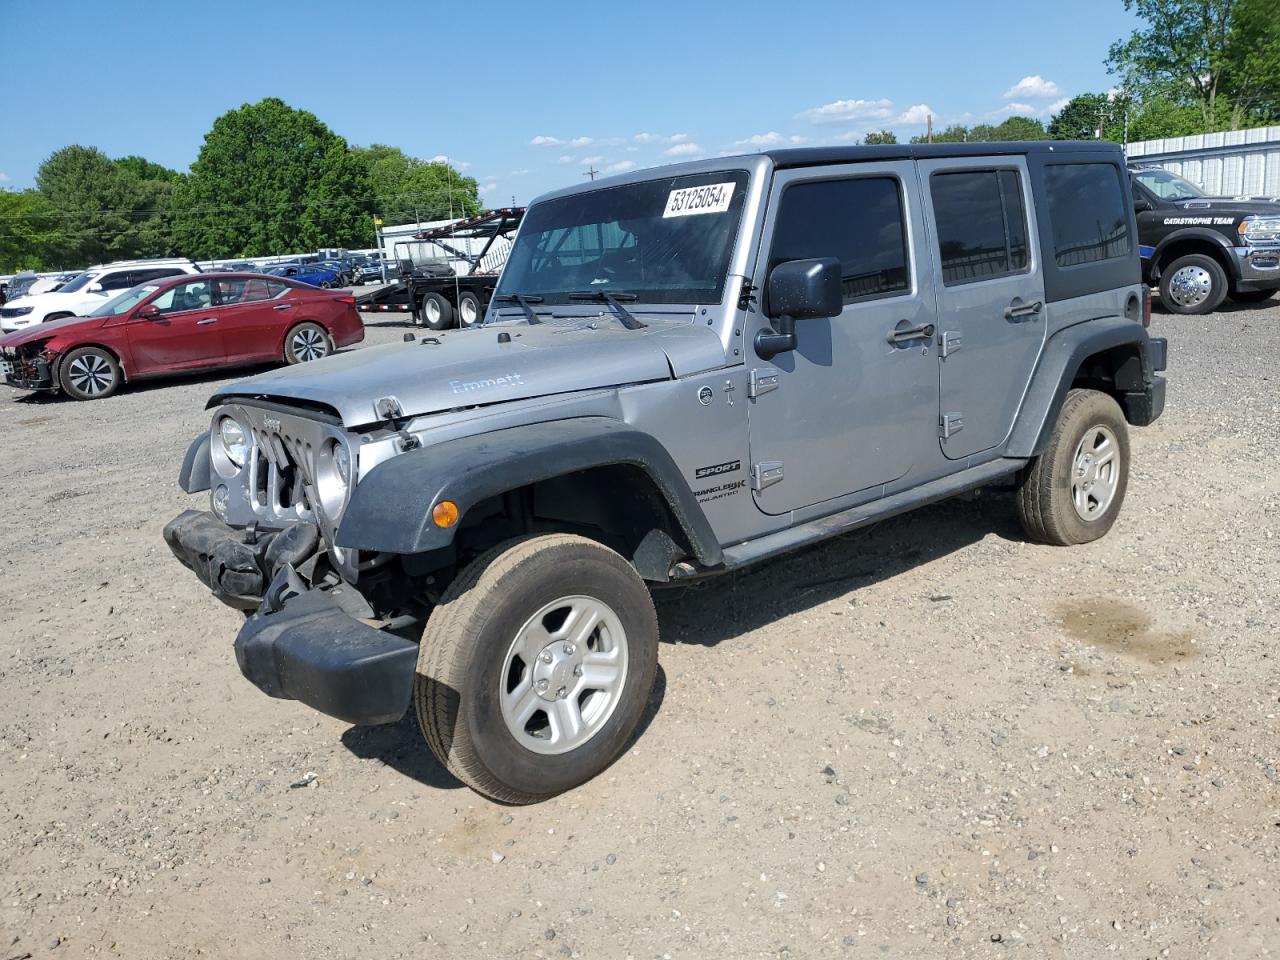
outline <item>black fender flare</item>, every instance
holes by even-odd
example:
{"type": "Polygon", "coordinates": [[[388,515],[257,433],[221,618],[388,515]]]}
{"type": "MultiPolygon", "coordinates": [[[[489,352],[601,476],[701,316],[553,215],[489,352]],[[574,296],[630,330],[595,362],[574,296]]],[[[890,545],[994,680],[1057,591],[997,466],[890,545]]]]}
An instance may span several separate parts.
{"type": "Polygon", "coordinates": [[[1067,327],[1053,334],[1046,343],[1023,400],[1006,448],[1005,456],[1027,458],[1038,455],[1045,448],[1071,384],[1084,361],[1098,353],[1126,346],[1134,346],[1141,366],[1137,369],[1123,371],[1134,383],[1116,384],[1123,389],[1139,389],[1152,378],[1147,344],[1150,338],[1145,328],[1126,317],[1112,316],[1094,319],[1067,327]]]}
{"type": "Polygon", "coordinates": [[[191,494],[209,490],[211,485],[210,464],[210,434],[206,431],[192,441],[185,454],[179,475],[179,486],[184,492],[191,494]]]}
{"type": "MultiPolygon", "coordinates": [[[[1227,272],[1233,279],[1238,279],[1239,266],[1233,253],[1234,247],[1224,235],[1212,229],[1198,227],[1179,230],[1162,238],[1155,248],[1150,260],[1153,267],[1158,263],[1162,254],[1170,245],[1191,240],[1204,241],[1222,250],[1225,254],[1227,272]]],[[[1156,276],[1153,269],[1152,276],[1156,276]]]]}
{"type": "Polygon", "coordinates": [[[380,463],[358,481],[339,525],[335,541],[339,547],[408,555],[448,547],[458,526],[442,529],[432,522],[432,508],[442,500],[454,501],[463,517],[476,503],[529,484],[594,467],[622,464],[636,465],[652,480],[685,534],[698,562],[707,567],[722,563],[721,546],[696,499],[668,452],[655,437],[626,423],[605,417],[584,417],[525,425],[427,445],[380,463]]]}

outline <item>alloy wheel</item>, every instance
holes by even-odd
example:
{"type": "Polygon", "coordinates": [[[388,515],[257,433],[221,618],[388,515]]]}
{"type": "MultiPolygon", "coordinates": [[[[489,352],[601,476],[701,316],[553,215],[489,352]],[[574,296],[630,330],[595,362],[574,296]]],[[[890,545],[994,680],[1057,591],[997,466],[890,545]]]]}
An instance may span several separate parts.
{"type": "Polygon", "coordinates": [[[71,363],[69,369],[69,378],[76,389],[87,396],[97,396],[107,391],[113,383],[114,375],[109,363],[101,356],[90,353],[75,358],[71,363]]]}

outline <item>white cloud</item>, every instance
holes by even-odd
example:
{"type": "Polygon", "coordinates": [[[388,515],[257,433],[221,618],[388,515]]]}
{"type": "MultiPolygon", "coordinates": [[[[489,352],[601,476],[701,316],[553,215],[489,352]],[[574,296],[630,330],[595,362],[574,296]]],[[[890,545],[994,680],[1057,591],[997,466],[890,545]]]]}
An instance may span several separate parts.
{"type": "Polygon", "coordinates": [[[788,142],[794,145],[800,145],[809,142],[809,138],[798,135],[793,135],[788,138],[788,142]]]}
{"type": "Polygon", "coordinates": [[[913,125],[920,125],[927,124],[930,116],[935,116],[936,112],[926,104],[915,104],[905,109],[893,122],[898,124],[913,125]]]}
{"type": "Polygon", "coordinates": [[[1003,94],[1005,100],[1014,100],[1019,98],[1042,99],[1058,98],[1062,96],[1062,92],[1057,84],[1038,75],[1026,76],[1003,94]]]}
{"type": "Polygon", "coordinates": [[[572,163],[576,160],[572,155],[564,154],[564,155],[559,156],[557,163],[564,164],[572,163]]]}
{"type": "Polygon", "coordinates": [[[624,160],[608,165],[603,171],[607,173],[621,173],[632,169],[636,166],[635,162],[628,160],[624,160]]]}
{"type": "Polygon", "coordinates": [[[1037,112],[1035,108],[1030,105],[1023,103],[1015,102],[1006,105],[997,112],[997,114],[1021,115],[1030,116],[1037,112]]]}
{"type": "Polygon", "coordinates": [[[850,100],[838,100],[803,111],[795,116],[816,123],[822,123],[885,120],[892,116],[892,101],[888,99],[872,100],[852,99],[850,100]]]}
{"type": "Polygon", "coordinates": [[[651,133],[643,132],[634,135],[633,139],[638,143],[645,144],[649,144],[657,142],[662,139],[659,135],[651,133]]]}
{"type": "Polygon", "coordinates": [[[561,146],[566,142],[553,136],[539,135],[532,138],[529,144],[533,146],[561,146]]]}
{"type": "Polygon", "coordinates": [[[570,146],[577,147],[583,147],[591,145],[595,142],[593,138],[584,136],[580,136],[570,141],[570,146]]]}
{"type": "Polygon", "coordinates": [[[1072,98],[1064,96],[1051,104],[1046,109],[1046,113],[1056,113],[1060,111],[1070,102],[1072,98]]]}
{"type": "Polygon", "coordinates": [[[594,155],[582,158],[581,163],[585,165],[589,166],[602,161],[605,159],[603,155],[594,155]]]}
{"type": "Polygon", "coordinates": [[[526,168],[521,168],[510,171],[510,176],[521,176],[529,174],[531,171],[526,168]]]}
{"type": "Polygon", "coordinates": [[[3,172],[0,172],[0,182],[8,182],[12,179],[9,175],[3,172]]]}
{"type": "Polygon", "coordinates": [[[486,194],[495,191],[497,188],[497,184],[495,181],[491,181],[480,186],[478,189],[480,194],[486,194]]]}
{"type": "Polygon", "coordinates": [[[703,153],[703,149],[699,144],[692,142],[681,142],[671,147],[664,151],[664,155],[674,157],[699,155],[703,153]]]}
{"type": "Polygon", "coordinates": [[[744,139],[735,141],[733,145],[741,147],[760,147],[776,145],[784,142],[784,137],[775,131],[770,131],[763,134],[758,134],[750,136],[744,139]]]}
{"type": "Polygon", "coordinates": [[[440,154],[431,158],[429,162],[434,163],[448,164],[460,171],[465,171],[471,166],[470,162],[457,160],[452,158],[447,155],[440,154]]]}
{"type": "Polygon", "coordinates": [[[665,138],[665,142],[673,144],[688,143],[691,139],[687,133],[676,133],[665,138]]]}

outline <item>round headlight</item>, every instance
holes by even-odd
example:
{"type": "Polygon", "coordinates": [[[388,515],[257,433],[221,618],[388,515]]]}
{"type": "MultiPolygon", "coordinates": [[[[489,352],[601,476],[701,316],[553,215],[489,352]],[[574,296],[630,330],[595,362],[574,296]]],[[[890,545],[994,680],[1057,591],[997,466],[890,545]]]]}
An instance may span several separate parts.
{"type": "Polygon", "coordinates": [[[220,421],[218,431],[223,451],[229,461],[237,468],[243,467],[248,453],[249,444],[247,432],[239,422],[230,417],[225,417],[220,421]]]}
{"type": "Polygon", "coordinates": [[[349,486],[351,481],[351,469],[350,454],[346,446],[339,443],[335,447],[333,455],[336,469],[343,486],[349,486]]]}

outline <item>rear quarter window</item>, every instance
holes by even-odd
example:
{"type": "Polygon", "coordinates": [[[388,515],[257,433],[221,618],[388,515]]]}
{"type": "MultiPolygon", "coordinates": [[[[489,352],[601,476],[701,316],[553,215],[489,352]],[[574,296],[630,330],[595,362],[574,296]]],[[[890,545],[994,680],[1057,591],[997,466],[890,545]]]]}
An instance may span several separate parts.
{"type": "Polygon", "coordinates": [[[1132,239],[1129,228],[1129,216],[1118,168],[1108,163],[1047,164],[1044,171],[1045,190],[1052,233],[1054,260],[1059,267],[1066,267],[1127,256],[1132,250],[1132,239]]]}

